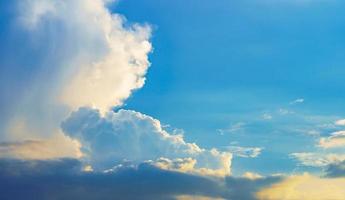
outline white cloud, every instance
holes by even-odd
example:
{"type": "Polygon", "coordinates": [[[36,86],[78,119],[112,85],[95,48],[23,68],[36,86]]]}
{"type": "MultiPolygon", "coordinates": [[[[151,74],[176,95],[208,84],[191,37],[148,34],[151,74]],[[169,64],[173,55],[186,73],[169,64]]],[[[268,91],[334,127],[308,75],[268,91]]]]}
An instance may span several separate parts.
{"type": "Polygon", "coordinates": [[[227,133],[234,133],[239,132],[239,131],[244,129],[246,124],[247,123],[242,122],[239,122],[235,123],[229,126],[231,127],[224,129],[217,129],[217,130],[221,136],[222,135],[223,135],[227,133]]]}
{"type": "Polygon", "coordinates": [[[254,158],[260,155],[262,150],[262,148],[256,147],[250,147],[232,146],[228,146],[226,149],[232,153],[236,156],[248,158],[254,158]]]}
{"type": "Polygon", "coordinates": [[[282,115],[294,114],[294,112],[287,109],[280,108],[278,111],[279,114],[282,115]]]}
{"type": "MultiPolygon", "coordinates": [[[[19,0],[12,3],[17,5],[16,16],[17,21],[14,27],[19,38],[24,38],[27,45],[24,50],[28,55],[24,58],[31,57],[32,69],[32,80],[26,84],[25,93],[21,96],[11,112],[11,116],[7,116],[6,124],[0,126],[5,135],[3,140],[45,140],[60,134],[60,122],[67,117],[71,111],[77,109],[81,106],[90,106],[98,109],[103,113],[107,112],[112,106],[121,106],[123,101],[131,95],[132,91],[142,87],[145,81],[145,75],[149,66],[148,55],[151,51],[151,44],[149,40],[151,33],[149,25],[129,24],[123,16],[110,11],[107,7],[108,0],[63,0],[59,1],[49,0],[19,0]]],[[[9,44],[13,47],[18,44],[9,44]]]]}
{"type": "Polygon", "coordinates": [[[305,166],[320,167],[324,167],[330,164],[337,163],[341,163],[339,162],[345,161],[345,154],[327,153],[314,153],[306,152],[303,152],[299,153],[294,153],[290,154],[291,157],[297,159],[301,164],[305,166]]]}
{"type": "Polygon", "coordinates": [[[338,131],[333,133],[328,137],[324,137],[320,138],[319,142],[319,146],[323,148],[332,148],[341,147],[345,147],[345,131],[338,131]]]}
{"type": "Polygon", "coordinates": [[[291,105],[297,104],[304,103],[305,100],[303,98],[300,98],[296,99],[290,102],[291,105]]]}
{"type": "Polygon", "coordinates": [[[264,178],[263,176],[257,173],[253,172],[245,172],[242,177],[252,180],[254,180],[264,178]]]}
{"type": "Polygon", "coordinates": [[[35,0],[31,1],[25,1],[20,4],[22,8],[19,19],[21,19],[25,26],[37,31],[41,31],[52,24],[56,26],[63,26],[64,30],[60,32],[47,33],[49,37],[58,37],[62,40],[62,44],[57,47],[62,49],[67,48],[64,44],[71,43],[79,46],[78,51],[64,57],[64,65],[59,67],[57,75],[64,79],[57,87],[57,97],[60,98],[61,102],[69,106],[73,109],[77,109],[81,106],[91,106],[97,108],[103,113],[113,106],[121,105],[123,101],[130,96],[132,90],[137,89],[143,86],[145,80],[144,76],[149,65],[148,54],[151,50],[151,45],[148,40],[151,33],[150,27],[146,25],[143,26],[136,24],[126,29],[123,24],[125,20],[123,16],[117,14],[113,14],[107,9],[103,0],[65,0],[61,1],[43,0],[35,0]]]}
{"type": "Polygon", "coordinates": [[[272,115],[268,113],[264,113],[262,116],[262,119],[266,120],[270,120],[274,117],[272,115]]]}
{"type": "MultiPolygon", "coordinates": [[[[196,167],[198,162],[198,160],[193,158],[180,158],[170,159],[162,157],[154,161],[146,161],[149,163],[161,169],[181,172],[195,174],[199,175],[216,176],[220,176],[229,175],[229,174],[228,170],[224,170],[224,168],[214,169],[206,167],[196,167]]],[[[213,151],[212,156],[218,156],[219,152],[214,149],[210,150],[213,151]]],[[[224,163],[228,163],[228,161],[224,160],[223,159],[224,163]]]]}
{"type": "Polygon", "coordinates": [[[339,119],[341,120],[337,120],[335,123],[335,125],[341,126],[345,126],[345,119],[339,119]]]}
{"type": "Polygon", "coordinates": [[[186,143],[182,135],[171,135],[163,129],[159,121],[149,116],[134,111],[124,110],[120,110],[117,112],[108,112],[103,118],[98,111],[88,108],[81,108],[70,116],[62,125],[64,132],[71,137],[80,141],[82,145],[82,152],[86,155],[85,159],[95,170],[103,170],[124,162],[130,162],[136,164],[150,161],[163,168],[184,171],[191,171],[198,172],[202,174],[223,175],[229,175],[230,171],[232,154],[228,152],[221,152],[215,149],[208,150],[201,148],[194,143],[186,143]]]}
{"type": "Polygon", "coordinates": [[[17,22],[24,37],[31,41],[27,43],[40,50],[39,54],[32,53],[34,69],[33,81],[27,84],[27,93],[13,111],[6,130],[8,137],[17,142],[2,148],[2,153],[5,157],[10,156],[25,159],[67,157],[80,147],[86,171],[95,170],[104,170],[126,162],[137,164],[144,162],[151,162],[171,170],[186,171],[194,173],[218,175],[230,175],[232,153],[226,152],[221,152],[216,149],[204,149],[193,143],[185,142],[182,135],[170,134],[162,128],[159,121],[150,117],[137,112],[122,110],[115,112],[110,111],[113,106],[121,106],[134,90],[141,88],[145,81],[145,75],[149,66],[148,55],[152,49],[150,41],[151,30],[148,25],[131,24],[127,23],[124,17],[118,14],[110,12],[106,6],[107,0],[24,0],[18,2],[17,22]],[[62,136],[60,126],[62,121],[80,107],[86,107],[94,109],[81,109],[74,113],[63,125],[65,134],[74,138],[68,147],[58,145],[61,141],[50,139],[62,136]],[[33,140],[41,142],[28,142],[28,140],[33,140]]]}

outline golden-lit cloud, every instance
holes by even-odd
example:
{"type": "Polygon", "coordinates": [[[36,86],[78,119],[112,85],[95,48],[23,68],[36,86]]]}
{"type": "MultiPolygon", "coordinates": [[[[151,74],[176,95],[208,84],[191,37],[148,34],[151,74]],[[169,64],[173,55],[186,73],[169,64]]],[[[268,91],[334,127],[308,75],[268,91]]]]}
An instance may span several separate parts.
{"type": "Polygon", "coordinates": [[[176,196],[176,200],[225,200],[224,198],[210,197],[203,196],[193,195],[179,195],[181,196],[176,196]]]}
{"type": "Polygon", "coordinates": [[[82,157],[82,153],[79,148],[81,147],[79,142],[68,137],[62,134],[60,134],[51,138],[43,140],[27,140],[19,142],[6,142],[0,143],[0,158],[9,158],[24,159],[35,160],[64,158],[68,157],[69,158],[78,158],[82,157]]]}
{"type": "Polygon", "coordinates": [[[257,198],[261,200],[344,200],[345,194],[345,178],[322,178],[310,175],[306,173],[307,174],[292,176],[287,178],[282,181],[262,190],[257,193],[257,198]]]}
{"type": "Polygon", "coordinates": [[[319,142],[319,146],[323,148],[332,148],[341,147],[345,147],[345,131],[338,131],[333,133],[328,137],[324,137],[320,138],[319,142]]]}
{"type": "Polygon", "coordinates": [[[149,162],[157,167],[168,170],[200,174],[204,175],[225,176],[231,174],[231,166],[232,154],[227,151],[221,151],[214,148],[208,149],[201,148],[197,144],[187,142],[182,135],[172,134],[165,130],[160,121],[150,116],[134,111],[122,109],[116,112],[110,111],[103,117],[98,110],[88,108],[80,108],[62,123],[62,128],[65,134],[76,140],[80,141],[85,158],[84,159],[96,170],[107,170],[124,161],[130,162],[134,164],[149,162]]]}

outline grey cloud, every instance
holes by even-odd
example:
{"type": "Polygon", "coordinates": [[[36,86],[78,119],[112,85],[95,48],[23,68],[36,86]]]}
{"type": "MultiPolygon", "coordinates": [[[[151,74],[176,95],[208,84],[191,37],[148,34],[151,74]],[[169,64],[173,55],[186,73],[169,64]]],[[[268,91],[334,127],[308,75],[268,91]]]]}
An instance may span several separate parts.
{"type": "Polygon", "coordinates": [[[345,161],[342,161],[344,162],[329,164],[331,165],[327,166],[326,170],[325,170],[327,178],[328,177],[345,177],[345,161]]]}
{"type": "Polygon", "coordinates": [[[254,195],[257,190],[280,180],[278,177],[272,177],[252,180],[241,178],[227,177],[224,179],[210,178],[159,169],[149,164],[140,164],[135,167],[121,167],[114,171],[107,173],[88,173],[79,171],[82,165],[79,160],[71,159],[67,159],[43,161],[29,161],[0,159],[0,199],[4,200],[23,199],[31,200],[56,199],[83,199],[87,200],[100,199],[108,200],[117,199],[125,200],[130,199],[174,199],[178,196],[183,195],[191,195],[204,196],[212,198],[216,198],[250,200],[255,199],[254,195]]]}

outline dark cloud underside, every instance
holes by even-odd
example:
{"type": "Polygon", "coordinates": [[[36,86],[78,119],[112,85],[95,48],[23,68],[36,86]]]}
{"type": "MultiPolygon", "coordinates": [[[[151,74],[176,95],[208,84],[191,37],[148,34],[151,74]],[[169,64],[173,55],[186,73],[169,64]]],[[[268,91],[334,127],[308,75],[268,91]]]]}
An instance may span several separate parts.
{"type": "Polygon", "coordinates": [[[135,167],[123,167],[113,172],[105,173],[92,173],[80,172],[81,164],[78,160],[70,159],[37,161],[24,161],[20,160],[0,159],[0,199],[6,200],[13,199],[25,199],[29,200],[52,199],[84,199],[88,200],[95,199],[102,199],[106,200],[119,199],[123,200],[128,199],[174,199],[180,195],[189,195],[206,196],[214,198],[237,199],[254,199],[253,195],[256,190],[279,180],[277,178],[270,178],[254,180],[228,177],[224,181],[220,179],[213,179],[176,172],[162,170],[148,164],[142,164],[135,167]]]}

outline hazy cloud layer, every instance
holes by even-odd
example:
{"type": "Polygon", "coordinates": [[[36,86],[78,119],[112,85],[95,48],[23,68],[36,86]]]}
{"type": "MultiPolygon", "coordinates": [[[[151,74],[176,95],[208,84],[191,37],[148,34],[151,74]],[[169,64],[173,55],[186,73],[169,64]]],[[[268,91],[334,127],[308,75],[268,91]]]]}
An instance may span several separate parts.
{"type": "Polygon", "coordinates": [[[338,163],[344,161],[345,159],[345,154],[329,153],[320,153],[314,152],[316,153],[305,152],[302,152],[298,153],[294,153],[290,154],[291,157],[298,160],[301,164],[302,165],[306,166],[319,167],[324,167],[334,163],[338,163]]]}
{"type": "Polygon", "coordinates": [[[262,148],[256,147],[249,147],[233,146],[229,146],[225,148],[236,156],[247,158],[253,158],[257,157],[261,154],[262,148]]]}
{"type": "Polygon", "coordinates": [[[345,187],[345,178],[321,178],[307,174],[302,175],[289,177],[278,183],[274,184],[270,187],[264,189],[257,193],[257,198],[261,200],[301,200],[326,200],[324,199],[340,200],[344,199],[345,193],[344,187],[345,187]]]}
{"type": "Polygon", "coordinates": [[[90,200],[97,199],[124,199],[141,199],[180,199],[187,198],[224,199],[232,199],[251,200],[255,199],[255,193],[262,188],[270,185],[280,180],[278,177],[270,177],[253,180],[241,178],[226,177],[223,179],[213,179],[182,173],[163,170],[155,167],[149,164],[141,164],[137,166],[117,168],[117,170],[106,173],[88,173],[80,171],[81,167],[81,163],[77,160],[69,159],[60,160],[40,161],[4,160],[0,158],[0,198],[5,200],[14,199],[33,199],[37,200],[50,199],[86,199],[90,200]]]}
{"type": "Polygon", "coordinates": [[[82,153],[80,150],[80,145],[78,141],[67,138],[62,139],[58,137],[54,137],[48,140],[28,140],[17,142],[0,142],[0,158],[6,158],[29,159],[29,160],[36,159],[44,159],[63,158],[67,157],[72,158],[78,158],[82,157],[82,153]],[[67,140],[68,142],[63,143],[67,140]]]}

